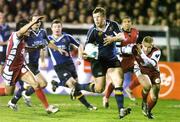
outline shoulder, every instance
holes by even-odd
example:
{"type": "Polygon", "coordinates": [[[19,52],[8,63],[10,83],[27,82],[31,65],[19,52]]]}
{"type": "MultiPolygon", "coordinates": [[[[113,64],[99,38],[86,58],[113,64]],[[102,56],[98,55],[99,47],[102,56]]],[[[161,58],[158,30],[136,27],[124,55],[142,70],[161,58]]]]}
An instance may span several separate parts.
{"type": "Polygon", "coordinates": [[[106,20],[106,22],[113,26],[118,26],[119,28],[119,26],[118,22],[109,20],[106,20]]]}
{"type": "Polygon", "coordinates": [[[41,27],[39,31],[42,33],[46,34],[47,33],[46,29],[42,28],[41,27]]]}
{"type": "Polygon", "coordinates": [[[138,33],[139,31],[135,28],[131,28],[131,31],[134,32],[138,33]]]}
{"type": "Polygon", "coordinates": [[[88,31],[87,34],[90,35],[96,30],[95,26],[93,24],[88,31]]]}
{"type": "Polygon", "coordinates": [[[152,50],[153,52],[158,51],[159,51],[161,50],[157,47],[153,47],[152,50]]]}

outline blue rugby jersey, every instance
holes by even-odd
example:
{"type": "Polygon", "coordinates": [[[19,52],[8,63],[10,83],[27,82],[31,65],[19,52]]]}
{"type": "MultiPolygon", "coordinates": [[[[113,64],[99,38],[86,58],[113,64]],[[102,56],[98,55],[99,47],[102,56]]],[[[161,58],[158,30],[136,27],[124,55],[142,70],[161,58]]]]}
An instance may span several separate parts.
{"type": "MultiPolygon", "coordinates": [[[[49,41],[47,37],[47,33],[45,29],[40,29],[38,30],[40,31],[36,32],[32,30],[31,30],[30,34],[26,39],[27,46],[32,47],[39,45],[45,45],[43,46],[47,45],[48,40],[49,41]]],[[[40,55],[40,49],[37,49],[31,52],[28,52],[28,56],[27,63],[34,64],[38,64],[38,62],[40,55]]]]}
{"type": "MultiPolygon", "coordinates": [[[[5,41],[3,42],[8,41],[9,38],[11,33],[10,31],[10,27],[6,24],[2,24],[1,26],[0,24],[0,34],[2,38],[1,42],[2,41],[5,41]]],[[[5,46],[0,46],[0,51],[2,54],[3,52],[5,56],[6,55],[6,51],[7,45],[3,45],[5,46]]]]}
{"type": "Polygon", "coordinates": [[[106,36],[115,36],[115,34],[122,32],[119,27],[119,26],[116,22],[108,20],[106,20],[106,26],[104,30],[102,31],[98,30],[94,24],[93,27],[90,28],[87,34],[87,39],[86,43],[92,43],[98,45],[99,53],[98,59],[107,60],[111,60],[115,58],[116,58],[117,52],[116,47],[116,43],[114,42],[106,46],[104,46],[104,38],[106,38],[106,36]]]}
{"type": "Polygon", "coordinates": [[[72,44],[78,47],[79,47],[79,42],[78,42],[69,34],[67,34],[63,33],[62,36],[61,36],[58,38],[57,39],[52,36],[54,35],[49,35],[48,37],[50,41],[54,43],[57,47],[62,49],[68,52],[69,56],[66,56],[61,54],[57,51],[54,50],[50,48],[48,48],[52,61],[54,66],[60,64],[62,64],[68,62],[73,62],[71,57],[70,54],[70,45],[72,44]]]}

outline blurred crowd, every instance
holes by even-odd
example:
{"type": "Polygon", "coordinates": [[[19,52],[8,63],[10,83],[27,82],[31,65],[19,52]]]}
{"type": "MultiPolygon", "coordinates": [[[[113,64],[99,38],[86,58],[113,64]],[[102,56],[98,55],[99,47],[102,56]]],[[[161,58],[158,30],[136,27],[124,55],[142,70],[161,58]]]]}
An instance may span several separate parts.
{"type": "Polygon", "coordinates": [[[90,24],[93,23],[93,19],[91,14],[93,10],[96,6],[101,6],[105,8],[106,8],[107,13],[107,17],[112,20],[116,20],[116,21],[120,22],[120,18],[127,15],[133,18],[133,24],[142,25],[167,25],[171,27],[180,27],[180,2],[177,1],[179,0],[0,0],[0,10],[4,12],[6,17],[6,22],[16,22],[20,20],[18,19],[25,18],[26,18],[33,14],[36,14],[45,15],[46,19],[46,22],[51,22],[54,18],[59,17],[65,23],[82,23],[80,24],[86,23],[90,24]]]}

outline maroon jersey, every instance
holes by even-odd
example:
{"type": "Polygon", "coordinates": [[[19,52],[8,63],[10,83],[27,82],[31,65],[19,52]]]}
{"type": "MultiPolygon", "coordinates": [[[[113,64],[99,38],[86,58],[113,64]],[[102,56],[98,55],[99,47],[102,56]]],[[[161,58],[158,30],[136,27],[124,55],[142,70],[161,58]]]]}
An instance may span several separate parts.
{"type": "Polygon", "coordinates": [[[6,60],[3,71],[3,78],[4,78],[6,83],[8,84],[12,84],[12,82],[15,83],[17,78],[20,76],[22,68],[25,67],[25,61],[24,57],[25,45],[24,40],[22,40],[18,39],[18,38],[15,32],[13,33],[12,33],[9,39],[7,50],[6,60]]]}
{"type": "Polygon", "coordinates": [[[17,37],[17,36],[14,35],[17,33],[12,33],[11,37],[10,35],[9,43],[7,48],[6,63],[10,66],[10,70],[15,71],[17,69],[21,68],[23,65],[25,61],[24,57],[25,49],[25,45],[24,40],[20,41],[17,37]]]}
{"type": "MultiPolygon", "coordinates": [[[[121,42],[121,46],[126,46],[130,44],[136,44],[137,39],[139,34],[138,30],[134,29],[136,28],[131,28],[131,31],[130,32],[124,31],[124,35],[126,39],[127,40],[124,40],[121,42]]],[[[121,65],[123,69],[124,72],[127,72],[128,70],[132,70],[134,65],[134,56],[132,55],[122,54],[122,58],[121,65]]]]}
{"type": "Polygon", "coordinates": [[[154,47],[152,49],[150,53],[146,55],[148,58],[156,62],[156,65],[154,66],[145,64],[144,58],[143,60],[142,57],[138,54],[137,50],[137,46],[136,45],[132,48],[132,52],[135,58],[136,62],[137,62],[139,67],[142,74],[147,74],[151,80],[152,83],[155,83],[155,80],[158,78],[160,78],[160,74],[159,69],[157,64],[159,60],[160,56],[160,50],[158,48],[154,47]]]}
{"type": "Polygon", "coordinates": [[[128,44],[132,44],[136,43],[137,39],[139,35],[139,33],[137,29],[133,28],[132,27],[130,32],[124,31],[123,30],[124,34],[124,35],[126,39],[121,42],[121,46],[127,46],[128,44]]]}

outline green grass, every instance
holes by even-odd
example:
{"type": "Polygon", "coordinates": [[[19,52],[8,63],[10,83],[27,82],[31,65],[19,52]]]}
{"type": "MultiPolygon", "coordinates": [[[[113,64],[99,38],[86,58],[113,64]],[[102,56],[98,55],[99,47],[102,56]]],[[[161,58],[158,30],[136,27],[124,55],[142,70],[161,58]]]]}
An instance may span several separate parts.
{"type": "Polygon", "coordinates": [[[37,98],[33,95],[32,97],[33,107],[27,107],[23,102],[23,100],[20,100],[18,104],[19,110],[16,112],[6,107],[8,100],[12,97],[10,96],[6,96],[0,97],[0,122],[117,122],[121,121],[126,122],[159,122],[180,122],[180,101],[170,100],[159,100],[158,103],[154,109],[153,112],[156,118],[153,120],[149,120],[141,114],[141,99],[137,99],[137,104],[135,104],[128,99],[126,97],[125,102],[125,106],[130,106],[132,109],[132,113],[121,120],[118,119],[118,113],[116,104],[115,99],[111,96],[110,103],[110,108],[106,109],[102,107],[102,96],[87,96],[87,98],[90,102],[98,107],[98,111],[90,111],[88,110],[82,105],[77,101],[71,101],[69,96],[57,95],[49,95],[47,96],[50,103],[55,105],[59,107],[61,111],[55,114],[48,115],[45,111],[37,98]]]}

